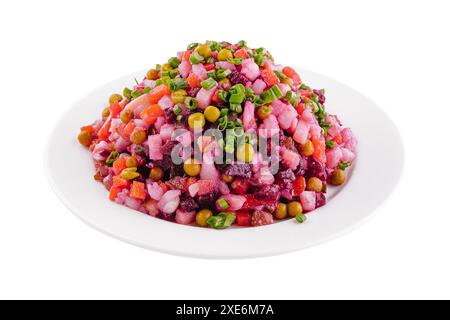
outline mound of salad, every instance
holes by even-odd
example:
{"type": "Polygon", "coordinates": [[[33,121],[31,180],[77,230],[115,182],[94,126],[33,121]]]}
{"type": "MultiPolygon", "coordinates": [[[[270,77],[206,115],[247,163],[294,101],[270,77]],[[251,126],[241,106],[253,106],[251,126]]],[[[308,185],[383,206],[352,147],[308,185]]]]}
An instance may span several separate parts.
{"type": "Polygon", "coordinates": [[[94,178],[107,188],[110,200],[148,215],[181,224],[191,224],[223,230],[233,224],[244,227],[267,225],[283,219],[294,218],[300,223],[306,220],[306,214],[326,204],[327,185],[343,185],[346,180],[346,170],[354,161],[357,141],[351,130],[343,127],[338,117],[325,112],[325,91],[309,88],[293,68],[276,64],[271,54],[264,48],[250,49],[244,40],[236,43],[208,41],[204,43],[193,43],[163,64],[149,70],[143,80],[128,88],[124,88],[122,94],[115,93],[110,96],[108,106],[101,112],[101,118],[82,128],[77,140],[90,150],[96,169],[94,178]]]}

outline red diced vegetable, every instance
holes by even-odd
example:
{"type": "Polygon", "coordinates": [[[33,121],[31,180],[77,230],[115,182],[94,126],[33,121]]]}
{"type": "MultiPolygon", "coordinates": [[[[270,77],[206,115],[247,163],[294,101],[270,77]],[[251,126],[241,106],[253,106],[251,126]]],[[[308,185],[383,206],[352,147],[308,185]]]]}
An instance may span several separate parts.
{"type": "Polygon", "coordinates": [[[145,200],[146,196],[145,184],[143,182],[133,181],[130,191],[130,196],[136,199],[143,200],[145,200]]]}

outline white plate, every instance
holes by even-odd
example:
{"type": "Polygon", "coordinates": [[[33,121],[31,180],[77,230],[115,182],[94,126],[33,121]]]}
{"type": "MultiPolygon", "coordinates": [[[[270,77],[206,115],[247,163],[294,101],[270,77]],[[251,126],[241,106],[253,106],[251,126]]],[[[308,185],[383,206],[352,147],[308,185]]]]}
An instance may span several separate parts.
{"type": "Polygon", "coordinates": [[[331,113],[336,113],[344,124],[352,129],[359,141],[357,152],[357,160],[351,171],[348,181],[342,188],[333,190],[328,198],[329,202],[309,215],[306,223],[300,225],[291,219],[268,226],[249,228],[232,228],[224,230],[217,230],[181,225],[148,216],[109,201],[107,192],[103,185],[93,180],[94,169],[89,152],[78,144],[76,137],[80,126],[87,124],[98,118],[110,94],[131,85],[135,77],[139,79],[144,76],[144,72],[129,75],[105,85],[90,93],[65,113],[51,134],[46,155],[45,167],[50,183],[60,200],[77,216],[91,226],[107,234],[135,245],[162,252],[178,255],[205,258],[243,258],[274,255],[293,251],[316,245],[340,236],[366,221],[373,212],[392,192],[400,176],[403,165],[403,145],[399,134],[394,124],[380,108],[366,97],[347,86],[319,74],[303,70],[301,74],[305,82],[315,88],[325,88],[327,98],[326,109],[331,113]]]}

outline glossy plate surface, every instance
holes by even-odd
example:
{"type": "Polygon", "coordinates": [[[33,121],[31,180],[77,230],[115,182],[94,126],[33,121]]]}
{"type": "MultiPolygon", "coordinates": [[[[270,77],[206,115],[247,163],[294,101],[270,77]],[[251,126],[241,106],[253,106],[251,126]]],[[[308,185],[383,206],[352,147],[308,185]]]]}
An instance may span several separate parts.
{"type": "Polygon", "coordinates": [[[97,89],[86,96],[67,111],[56,125],[50,137],[45,157],[45,169],[51,185],[60,200],[77,216],[89,225],[107,234],[132,244],[153,250],[178,255],[202,258],[243,258],[274,255],[298,250],[325,242],[344,234],[367,220],[374,211],[391,193],[400,177],[403,165],[403,145],[397,129],[392,121],[374,102],[347,86],[322,75],[308,71],[301,71],[301,75],[305,82],[315,88],[326,88],[326,108],[329,113],[337,114],[345,126],[350,127],[358,139],[357,159],[349,175],[347,184],[340,188],[330,188],[327,205],[309,214],[307,222],[300,225],[292,219],[266,226],[251,228],[232,228],[224,230],[215,230],[177,224],[168,222],[142,214],[109,201],[107,191],[103,185],[93,180],[94,168],[89,152],[78,144],[76,137],[81,126],[89,123],[98,118],[110,94],[114,92],[121,92],[123,88],[132,84],[135,77],[139,79],[144,76],[144,72],[129,75],[109,83],[97,89]]]}

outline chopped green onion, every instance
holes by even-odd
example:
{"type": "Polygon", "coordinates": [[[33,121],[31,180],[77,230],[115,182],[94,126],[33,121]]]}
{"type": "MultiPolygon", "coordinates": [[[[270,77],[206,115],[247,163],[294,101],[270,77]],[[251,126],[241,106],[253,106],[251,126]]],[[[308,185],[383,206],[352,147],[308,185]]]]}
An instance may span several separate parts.
{"type": "Polygon", "coordinates": [[[234,222],[236,218],[236,216],[231,213],[226,212],[222,212],[215,216],[211,216],[207,221],[208,225],[213,228],[216,229],[224,229],[230,227],[234,222]]]}
{"type": "Polygon", "coordinates": [[[282,97],[282,93],[278,86],[274,85],[276,86],[274,86],[269,90],[273,90],[271,91],[273,92],[275,97],[278,99],[282,97]]]}
{"type": "Polygon", "coordinates": [[[265,61],[264,59],[264,55],[262,54],[256,54],[253,58],[255,62],[258,66],[263,66],[265,61]]]}
{"type": "Polygon", "coordinates": [[[200,55],[197,51],[195,51],[191,54],[190,59],[190,63],[193,64],[199,64],[199,63],[204,61],[204,57],[200,55]]]}
{"type": "Polygon", "coordinates": [[[230,106],[232,104],[240,104],[244,101],[245,97],[245,95],[240,93],[235,93],[237,94],[232,94],[229,99],[230,106]]]}
{"type": "Polygon", "coordinates": [[[160,71],[162,66],[160,64],[156,64],[155,67],[156,70],[160,71]]]}
{"type": "Polygon", "coordinates": [[[245,94],[245,89],[244,85],[239,83],[233,86],[229,89],[229,93],[232,94],[245,94]]]}
{"type": "Polygon", "coordinates": [[[235,58],[228,58],[227,61],[235,65],[241,65],[242,63],[242,57],[237,57],[235,58]]]}
{"type": "Polygon", "coordinates": [[[335,147],[335,142],[333,141],[327,141],[325,142],[326,146],[327,149],[331,149],[335,147]]]}
{"type": "Polygon", "coordinates": [[[112,166],[113,164],[118,158],[120,154],[116,151],[112,151],[108,157],[106,161],[106,165],[108,166],[112,166]]]}
{"type": "Polygon", "coordinates": [[[242,40],[241,39],[238,43],[238,46],[241,48],[246,48],[247,46],[247,45],[246,41],[242,40]]]}
{"type": "Polygon", "coordinates": [[[218,94],[219,98],[222,102],[228,102],[229,98],[229,93],[223,90],[219,90],[218,94]]]}
{"type": "Polygon", "coordinates": [[[149,87],[145,87],[143,91],[143,94],[149,93],[151,90],[151,88],[149,87]]]}
{"type": "Polygon", "coordinates": [[[135,99],[141,95],[141,93],[137,90],[133,90],[131,93],[132,98],[135,99]]]}
{"type": "Polygon", "coordinates": [[[246,100],[252,102],[254,102],[257,96],[256,95],[251,88],[247,88],[245,92],[246,100]]]}
{"type": "Polygon", "coordinates": [[[183,78],[177,78],[169,80],[169,87],[172,92],[176,91],[180,89],[184,89],[187,88],[188,84],[187,80],[183,78]]]}
{"type": "Polygon", "coordinates": [[[264,52],[266,50],[262,47],[258,48],[254,50],[256,54],[260,54],[264,52]]]}
{"type": "Polygon", "coordinates": [[[174,78],[179,74],[179,70],[178,69],[174,69],[169,71],[169,76],[170,78],[174,78]]]}
{"type": "Polygon", "coordinates": [[[192,97],[186,97],[184,102],[186,107],[191,111],[197,109],[198,105],[198,100],[192,97]]]}
{"type": "Polygon", "coordinates": [[[190,50],[194,49],[195,48],[200,44],[198,43],[192,43],[188,45],[187,49],[190,50]]]}
{"type": "Polygon", "coordinates": [[[123,95],[128,101],[131,100],[131,90],[128,88],[124,88],[123,91],[123,95]]]}
{"type": "Polygon", "coordinates": [[[156,87],[160,85],[164,84],[164,81],[162,79],[158,79],[157,81],[156,79],[155,86],[156,87]]]}
{"type": "Polygon", "coordinates": [[[173,68],[177,68],[178,66],[181,62],[178,58],[179,57],[173,57],[169,59],[168,62],[172,67],[173,68]]]}
{"type": "Polygon", "coordinates": [[[228,122],[227,125],[227,129],[234,129],[235,127],[235,123],[233,122],[228,122]]]}
{"type": "Polygon", "coordinates": [[[220,208],[224,209],[228,209],[230,206],[230,204],[223,198],[219,198],[221,199],[217,200],[217,204],[220,208]]]}
{"type": "Polygon", "coordinates": [[[208,90],[212,89],[213,87],[217,86],[217,82],[213,79],[212,78],[208,78],[208,79],[201,82],[201,85],[203,89],[208,90]]]}
{"type": "Polygon", "coordinates": [[[299,89],[302,90],[308,90],[312,89],[308,86],[304,84],[300,85],[299,89]]]}
{"type": "Polygon", "coordinates": [[[211,50],[214,51],[220,51],[222,48],[220,44],[218,42],[212,41],[210,45],[209,45],[211,50]]]}
{"type": "Polygon", "coordinates": [[[229,109],[227,108],[222,108],[220,111],[220,116],[223,117],[228,115],[229,111],[229,109]]]}
{"type": "Polygon", "coordinates": [[[217,79],[221,80],[222,79],[226,78],[227,77],[231,74],[232,71],[228,69],[223,69],[218,71],[217,70],[216,75],[217,79]]]}
{"type": "Polygon", "coordinates": [[[220,123],[217,128],[218,130],[223,131],[227,128],[227,123],[220,123]]]}
{"type": "Polygon", "coordinates": [[[182,108],[178,105],[176,105],[173,110],[174,114],[178,116],[179,115],[182,113],[182,108]]]}
{"type": "Polygon", "coordinates": [[[302,223],[306,221],[307,220],[306,216],[302,213],[298,213],[300,214],[297,214],[295,218],[297,222],[301,224],[302,223]]]}
{"type": "Polygon", "coordinates": [[[214,80],[218,79],[216,70],[212,70],[207,72],[207,77],[210,78],[214,79],[214,80]]]}
{"type": "Polygon", "coordinates": [[[209,64],[213,64],[215,61],[213,57],[210,57],[205,61],[209,64]]]}
{"type": "Polygon", "coordinates": [[[315,102],[318,103],[318,95],[315,93],[311,93],[310,98],[311,99],[315,102]]]}
{"type": "Polygon", "coordinates": [[[278,71],[275,70],[274,72],[280,80],[286,79],[286,77],[282,72],[278,71]]]}
{"type": "Polygon", "coordinates": [[[242,127],[243,125],[242,120],[238,118],[234,121],[237,128],[238,127],[242,127]]]}
{"type": "Polygon", "coordinates": [[[338,164],[338,168],[342,170],[344,170],[351,165],[350,162],[341,162],[338,164]]]}
{"type": "Polygon", "coordinates": [[[179,123],[183,118],[183,115],[180,114],[176,116],[178,117],[176,118],[179,123]]]}
{"type": "Polygon", "coordinates": [[[242,112],[242,108],[241,104],[230,104],[230,110],[234,112],[239,114],[240,113],[242,112]]]}

